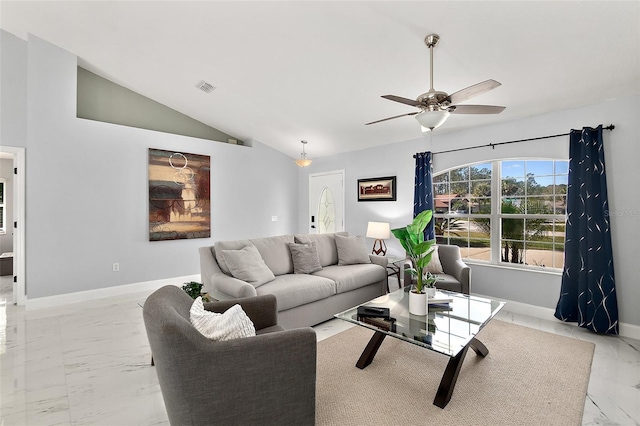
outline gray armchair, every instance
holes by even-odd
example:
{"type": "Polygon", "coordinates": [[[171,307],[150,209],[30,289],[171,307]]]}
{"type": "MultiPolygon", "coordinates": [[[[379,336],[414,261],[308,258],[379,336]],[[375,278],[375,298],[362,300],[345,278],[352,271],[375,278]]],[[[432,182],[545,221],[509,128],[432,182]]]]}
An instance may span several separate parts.
{"type": "MultiPolygon", "coordinates": [[[[436,282],[436,288],[453,291],[465,294],[470,294],[471,272],[470,267],[463,262],[461,256],[459,247],[454,245],[438,245],[438,253],[440,261],[443,267],[444,274],[437,274],[441,280],[436,282]]],[[[404,282],[405,286],[413,284],[416,280],[405,270],[411,266],[411,261],[409,260],[405,263],[404,282]]]]}
{"type": "Polygon", "coordinates": [[[164,286],[147,297],[143,310],[144,321],[170,423],[176,425],[252,425],[281,424],[312,425],[315,421],[316,354],[316,332],[310,328],[286,330],[277,324],[277,308],[275,295],[267,295],[220,302],[205,303],[205,309],[216,312],[223,312],[236,303],[240,304],[255,325],[257,336],[218,342],[207,339],[190,324],[189,311],[193,301],[183,290],[174,286],[164,286]]]}

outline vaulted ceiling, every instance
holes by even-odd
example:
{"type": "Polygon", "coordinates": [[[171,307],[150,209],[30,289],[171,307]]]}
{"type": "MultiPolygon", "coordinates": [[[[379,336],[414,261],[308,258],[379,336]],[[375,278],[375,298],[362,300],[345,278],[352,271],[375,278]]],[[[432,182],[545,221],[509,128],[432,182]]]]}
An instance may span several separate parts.
{"type": "Polygon", "coordinates": [[[256,140],[295,158],[299,156],[301,139],[308,140],[307,151],[312,158],[421,137],[420,127],[412,116],[368,126],[363,123],[416,110],[412,107],[380,98],[388,93],[413,99],[429,89],[429,52],[422,39],[429,33],[438,33],[441,38],[434,51],[434,89],[450,93],[492,77],[503,85],[465,103],[503,105],[508,108],[500,115],[453,115],[437,132],[489,124],[608,100],[640,93],[640,2],[510,1],[399,1],[281,1],[105,1],[1,1],[0,6],[0,28],[26,39],[29,32],[79,56],[81,65],[128,88],[243,140],[256,140]],[[208,95],[195,87],[202,79],[217,88],[208,95]]]}

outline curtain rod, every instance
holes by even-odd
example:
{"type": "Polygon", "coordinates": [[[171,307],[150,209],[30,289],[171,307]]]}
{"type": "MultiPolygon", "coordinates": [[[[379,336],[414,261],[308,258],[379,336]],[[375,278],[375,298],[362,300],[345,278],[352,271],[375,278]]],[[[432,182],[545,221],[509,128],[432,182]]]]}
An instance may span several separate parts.
{"type": "MultiPolygon", "coordinates": [[[[509,141],[494,143],[490,143],[485,145],[481,145],[469,147],[454,149],[437,152],[432,153],[432,155],[439,154],[454,152],[473,149],[486,147],[490,147],[494,150],[496,146],[502,145],[522,142],[552,138],[567,136],[571,133],[564,133],[562,134],[551,135],[524,139],[509,141]]],[[[616,125],[610,124],[602,129],[609,130],[613,130],[616,125]]],[[[412,157],[415,158],[415,155],[412,157]]]]}

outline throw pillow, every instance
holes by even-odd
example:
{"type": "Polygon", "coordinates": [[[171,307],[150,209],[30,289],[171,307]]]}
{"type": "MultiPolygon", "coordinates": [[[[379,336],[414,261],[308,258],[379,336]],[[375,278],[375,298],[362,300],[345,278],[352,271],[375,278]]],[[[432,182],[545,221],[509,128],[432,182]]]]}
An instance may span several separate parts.
{"type": "Polygon", "coordinates": [[[311,241],[308,235],[295,235],[294,238],[295,243],[302,244],[307,244],[311,243],[311,241]]]}
{"type": "Polygon", "coordinates": [[[256,287],[271,281],[275,279],[273,272],[267,267],[256,247],[252,245],[249,245],[240,250],[221,250],[221,254],[224,258],[227,265],[233,277],[247,282],[256,287]]]}
{"type": "Polygon", "coordinates": [[[366,246],[365,238],[358,236],[344,236],[336,234],[335,239],[338,255],[338,265],[347,265],[356,264],[371,263],[366,246]]]}
{"type": "Polygon", "coordinates": [[[444,274],[443,267],[439,258],[438,250],[438,246],[436,244],[435,249],[432,253],[432,255],[431,259],[426,268],[428,272],[430,272],[433,274],[444,274]]]}
{"type": "Polygon", "coordinates": [[[190,310],[190,322],[199,332],[209,339],[216,341],[223,341],[252,336],[256,336],[255,326],[239,304],[234,305],[222,314],[205,310],[201,297],[197,297],[194,301],[190,310]]]}
{"type": "Polygon", "coordinates": [[[319,258],[316,242],[312,242],[308,244],[303,244],[289,243],[289,247],[294,265],[294,274],[309,274],[318,271],[322,269],[319,258]]]}

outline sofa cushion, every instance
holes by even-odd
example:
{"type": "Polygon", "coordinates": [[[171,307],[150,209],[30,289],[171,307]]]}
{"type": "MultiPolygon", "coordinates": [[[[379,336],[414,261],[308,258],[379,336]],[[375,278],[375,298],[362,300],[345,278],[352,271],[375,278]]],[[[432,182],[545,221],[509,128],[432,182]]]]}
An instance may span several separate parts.
{"type": "Polygon", "coordinates": [[[339,233],[317,234],[295,234],[295,243],[307,244],[313,241],[316,242],[317,246],[320,263],[322,267],[330,265],[336,265],[338,262],[338,254],[335,239],[336,235],[348,236],[348,232],[337,232],[339,233]]]}
{"type": "Polygon", "coordinates": [[[231,272],[228,267],[225,260],[222,256],[221,251],[224,250],[239,250],[251,244],[250,240],[237,240],[235,241],[220,241],[214,243],[214,251],[216,260],[221,270],[227,275],[231,275],[231,272]]]}
{"type": "Polygon", "coordinates": [[[315,241],[308,244],[303,244],[289,243],[289,246],[294,267],[294,274],[307,274],[321,270],[322,268],[319,260],[316,242],[315,241]]]}
{"type": "Polygon", "coordinates": [[[272,281],[256,289],[257,295],[268,294],[272,294],[276,296],[277,300],[278,312],[282,311],[319,300],[327,298],[336,294],[336,285],[332,280],[319,276],[300,274],[288,274],[278,276],[272,281]]]}
{"type": "Polygon", "coordinates": [[[426,268],[427,271],[432,273],[433,274],[444,274],[443,267],[439,258],[438,250],[438,246],[436,244],[435,249],[432,253],[431,259],[426,268]]]}
{"type": "Polygon", "coordinates": [[[314,276],[321,276],[330,279],[336,283],[336,293],[342,293],[372,284],[373,283],[382,281],[386,279],[386,270],[382,266],[374,264],[356,264],[343,266],[333,265],[324,268],[320,271],[313,273],[314,276]]]}
{"type": "Polygon", "coordinates": [[[256,335],[254,324],[239,304],[235,304],[223,313],[210,312],[205,310],[201,297],[197,297],[194,301],[190,309],[190,322],[199,332],[209,339],[216,341],[223,341],[252,336],[256,335]]]}
{"type": "Polygon", "coordinates": [[[338,265],[346,265],[371,263],[367,249],[364,237],[356,236],[346,236],[336,235],[335,239],[338,255],[338,265]]]}
{"type": "Polygon", "coordinates": [[[460,282],[452,275],[444,274],[437,274],[438,280],[435,284],[437,289],[441,289],[458,292],[462,291],[460,282]]]}
{"type": "Polygon", "coordinates": [[[250,240],[256,248],[257,248],[265,263],[273,273],[275,275],[280,275],[293,273],[293,263],[288,244],[294,242],[294,238],[293,235],[280,235],[282,236],[277,236],[250,240]]]}
{"type": "Polygon", "coordinates": [[[231,273],[233,277],[252,284],[255,288],[276,278],[271,270],[266,265],[256,247],[252,245],[248,245],[240,250],[221,250],[220,253],[231,273]]]}

